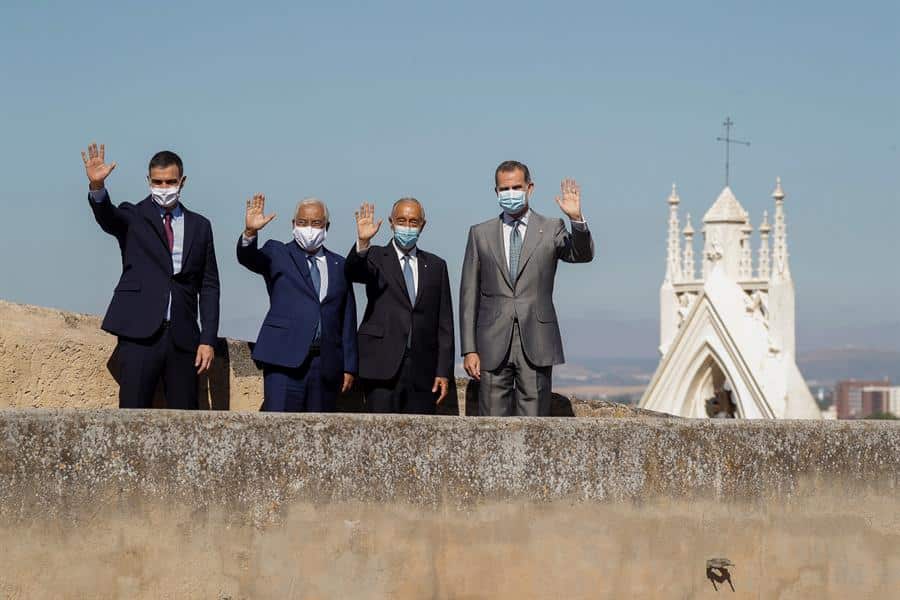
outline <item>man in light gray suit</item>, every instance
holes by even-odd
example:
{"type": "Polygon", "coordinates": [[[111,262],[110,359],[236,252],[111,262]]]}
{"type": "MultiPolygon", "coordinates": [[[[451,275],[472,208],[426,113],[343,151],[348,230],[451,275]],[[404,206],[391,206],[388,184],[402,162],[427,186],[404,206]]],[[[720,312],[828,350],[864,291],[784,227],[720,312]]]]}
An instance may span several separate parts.
{"type": "Polygon", "coordinates": [[[534,186],[527,166],[516,161],[505,161],[495,171],[495,191],[503,212],[500,216],[470,228],[462,273],[460,299],[461,345],[466,373],[479,382],[479,414],[494,416],[520,415],[546,416],[550,413],[552,365],[564,363],[562,342],[552,297],[558,260],[574,263],[591,262],[594,254],[593,241],[581,211],[580,188],[574,180],[564,179],[556,202],[571,222],[572,232],[568,232],[562,219],[544,217],[529,208],[534,186]]]}

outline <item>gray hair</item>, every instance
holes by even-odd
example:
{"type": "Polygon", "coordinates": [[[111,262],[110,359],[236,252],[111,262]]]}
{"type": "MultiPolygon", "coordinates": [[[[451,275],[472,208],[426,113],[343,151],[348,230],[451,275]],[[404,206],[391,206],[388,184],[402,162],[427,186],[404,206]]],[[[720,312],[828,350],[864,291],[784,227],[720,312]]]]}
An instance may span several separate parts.
{"type": "Polygon", "coordinates": [[[326,224],[330,224],[329,210],[326,204],[321,200],[315,197],[306,197],[298,202],[294,214],[294,218],[297,215],[302,207],[312,205],[317,205],[323,208],[326,224]]]}
{"type": "Polygon", "coordinates": [[[424,207],[419,200],[413,197],[402,197],[393,204],[391,212],[392,217],[398,205],[402,203],[412,203],[417,205],[420,211],[421,217],[424,222],[425,220],[425,211],[424,207]]]}

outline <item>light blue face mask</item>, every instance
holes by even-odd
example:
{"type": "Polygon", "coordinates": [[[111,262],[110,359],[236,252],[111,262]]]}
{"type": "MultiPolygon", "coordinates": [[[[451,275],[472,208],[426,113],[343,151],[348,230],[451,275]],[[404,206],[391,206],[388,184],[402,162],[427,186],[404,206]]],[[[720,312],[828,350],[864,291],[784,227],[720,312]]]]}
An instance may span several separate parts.
{"type": "Polygon", "coordinates": [[[412,248],[417,242],[420,232],[419,228],[403,226],[394,226],[394,239],[398,246],[404,250],[412,248]]]}
{"type": "Polygon", "coordinates": [[[524,190],[503,190],[498,193],[498,201],[500,206],[505,213],[512,215],[517,214],[523,210],[526,206],[526,196],[524,190]]]}

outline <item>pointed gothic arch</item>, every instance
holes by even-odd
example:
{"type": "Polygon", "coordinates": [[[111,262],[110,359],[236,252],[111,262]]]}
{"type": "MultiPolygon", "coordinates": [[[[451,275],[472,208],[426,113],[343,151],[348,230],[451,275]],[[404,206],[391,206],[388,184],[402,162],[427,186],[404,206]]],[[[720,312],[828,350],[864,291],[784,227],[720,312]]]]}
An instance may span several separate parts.
{"type": "Polygon", "coordinates": [[[696,278],[693,251],[693,226],[684,228],[685,255],[680,254],[678,207],[681,201],[674,188],[668,200],[669,216],[666,274],[660,289],[660,362],[639,403],[640,407],[683,416],[704,418],[722,412],[742,418],[818,418],[822,417],[795,361],[795,304],[793,284],[789,269],[783,206],[784,195],[779,183],[775,185],[775,226],[770,226],[767,215],[760,226],[759,269],[753,269],[750,217],[727,185],[703,217],[703,275],[696,278]],[[769,233],[775,231],[770,254],[769,233]],[[724,389],[727,381],[730,394],[715,391],[724,389]],[[706,399],[715,398],[707,407],[706,399]]]}
{"type": "Polygon", "coordinates": [[[735,418],[744,418],[744,413],[735,383],[735,379],[728,372],[723,362],[713,347],[708,343],[704,343],[692,359],[686,372],[691,375],[685,379],[688,383],[682,394],[680,414],[693,417],[704,418],[708,416],[706,410],[706,400],[714,396],[726,387],[726,383],[731,392],[731,401],[735,404],[735,418]]]}

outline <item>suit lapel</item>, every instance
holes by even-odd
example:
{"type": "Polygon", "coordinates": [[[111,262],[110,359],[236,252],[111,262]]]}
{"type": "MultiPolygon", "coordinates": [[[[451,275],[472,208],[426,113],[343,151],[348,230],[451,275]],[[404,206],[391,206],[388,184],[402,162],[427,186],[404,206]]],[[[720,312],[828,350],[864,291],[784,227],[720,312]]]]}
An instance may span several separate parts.
{"type": "Polygon", "coordinates": [[[532,211],[530,215],[528,224],[520,255],[518,270],[520,276],[529,259],[543,236],[546,225],[546,220],[540,215],[532,211]]]}
{"type": "Polygon", "coordinates": [[[424,294],[425,286],[430,284],[431,270],[429,267],[430,262],[428,254],[417,248],[417,278],[418,284],[416,287],[416,297],[414,306],[417,306],[424,294]]]}
{"type": "Polygon", "coordinates": [[[141,202],[142,212],[143,216],[150,224],[156,233],[166,252],[168,252],[168,240],[163,227],[163,223],[158,206],[154,202],[150,197],[141,202]]]}
{"type": "Polygon", "coordinates": [[[307,253],[300,248],[296,242],[292,241],[286,243],[290,255],[307,286],[308,291],[314,295],[315,295],[315,291],[313,283],[310,276],[309,267],[307,260],[307,253]]]}
{"type": "Polygon", "coordinates": [[[196,237],[197,227],[199,224],[199,220],[195,214],[181,205],[184,221],[184,227],[182,243],[182,268],[187,264],[187,260],[194,241],[196,237]]]}
{"type": "Polygon", "coordinates": [[[383,255],[384,267],[389,277],[393,278],[403,292],[402,295],[410,305],[405,281],[396,250],[391,242],[387,246],[383,247],[383,255]]]}
{"type": "Polygon", "coordinates": [[[498,219],[494,231],[489,240],[489,244],[493,252],[500,271],[508,286],[512,289],[513,285],[509,275],[509,265],[506,256],[502,214],[498,219]]]}
{"type": "Polygon", "coordinates": [[[336,255],[325,248],[325,254],[328,273],[328,288],[326,291],[326,296],[323,301],[324,303],[333,299],[337,292],[338,288],[338,283],[343,276],[343,273],[339,266],[339,261],[336,255]]]}
{"type": "Polygon", "coordinates": [[[156,233],[161,245],[161,251],[153,254],[167,270],[171,271],[173,267],[167,239],[158,207],[149,196],[139,204],[142,214],[156,233]]]}

